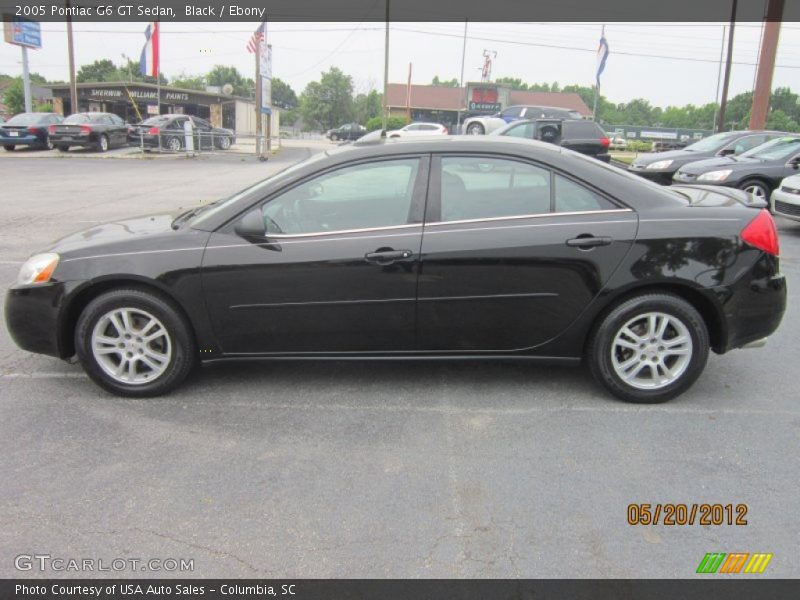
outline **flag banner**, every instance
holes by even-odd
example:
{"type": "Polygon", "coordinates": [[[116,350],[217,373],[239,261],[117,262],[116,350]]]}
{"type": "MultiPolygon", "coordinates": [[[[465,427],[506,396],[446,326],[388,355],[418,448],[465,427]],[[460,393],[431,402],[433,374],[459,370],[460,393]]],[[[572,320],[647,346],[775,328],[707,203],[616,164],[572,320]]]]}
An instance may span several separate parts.
{"type": "Polygon", "coordinates": [[[265,28],[266,24],[265,22],[260,25],[252,35],[248,41],[247,46],[247,50],[252,54],[256,53],[264,42],[265,38],[265,28]]]}
{"type": "Polygon", "coordinates": [[[160,35],[158,22],[154,22],[147,25],[145,32],[146,42],[141,52],[140,59],[140,75],[147,76],[158,78],[159,70],[160,35]]]}
{"type": "Polygon", "coordinates": [[[599,88],[600,83],[600,77],[605,69],[609,53],[609,47],[604,34],[600,40],[600,41],[597,53],[597,65],[596,80],[599,88]]]}

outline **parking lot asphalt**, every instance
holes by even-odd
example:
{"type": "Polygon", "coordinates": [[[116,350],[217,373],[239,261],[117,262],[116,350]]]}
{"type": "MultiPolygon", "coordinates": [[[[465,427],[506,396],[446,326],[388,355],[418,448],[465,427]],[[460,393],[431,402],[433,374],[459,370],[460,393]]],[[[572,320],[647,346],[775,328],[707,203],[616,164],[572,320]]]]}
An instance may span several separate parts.
{"type": "MultiPolygon", "coordinates": [[[[74,365],[17,350],[2,323],[0,350],[0,577],[77,576],[68,572],[16,571],[13,558],[22,554],[46,554],[67,559],[194,559],[194,572],[95,572],[93,576],[311,577],[691,577],[706,552],[766,552],[775,554],[763,577],[799,577],[800,406],[794,370],[800,362],[800,301],[800,225],[779,219],[783,269],[789,279],[790,301],[782,326],[765,347],[712,357],[702,378],[688,393],[662,406],[629,406],[606,395],[584,370],[499,363],[254,363],[207,367],[171,396],[148,400],[118,399],[98,389],[74,365]],[[630,526],[626,519],[630,503],[747,504],[747,526],[630,526]]],[[[0,203],[0,280],[11,284],[23,259],[57,237],[100,221],[188,206],[231,193],[323,147],[295,145],[266,163],[215,158],[203,161],[28,160],[6,157],[0,164],[3,193],[0,203]]]]}

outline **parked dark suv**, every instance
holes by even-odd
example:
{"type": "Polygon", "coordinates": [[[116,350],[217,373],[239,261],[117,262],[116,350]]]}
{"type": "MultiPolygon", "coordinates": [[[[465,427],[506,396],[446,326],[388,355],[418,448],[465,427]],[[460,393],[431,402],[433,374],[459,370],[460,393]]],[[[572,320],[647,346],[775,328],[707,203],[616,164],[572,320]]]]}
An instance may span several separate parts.
{"type": "Polygon", "coordinates": [[[358,139],[367,133],[367,131],[365,127],[357,123],[348,123],[337,128],[329,130],[325,134],[331,141],[346,140],[354,140],[358,139]]]}
{"type": "Polygon", "coordinates": [[[511,123],[505,127],[489,135],[494,135],[538,140],[556,144],[569,149],[585,154],[604,162],[610,162],[609,148],[610,141],[607,135],[596,122],[585,120],[540,119],[518,121],[511,123]]]}

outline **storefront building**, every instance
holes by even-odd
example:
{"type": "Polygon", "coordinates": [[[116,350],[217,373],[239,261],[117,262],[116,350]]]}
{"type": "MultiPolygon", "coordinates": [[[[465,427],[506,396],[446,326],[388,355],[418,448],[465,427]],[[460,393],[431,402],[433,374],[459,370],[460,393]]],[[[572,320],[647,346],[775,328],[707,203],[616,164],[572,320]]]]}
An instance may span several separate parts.
{"type": "Polygon", "coordinates": [[[184,114],[196,116],[210,121],[214,126],[232,129],[238,132],[249,133],[255,130],[254,102],[248,99],[219,93],[177,88],[152,84],[139,82],[89,82],[77,84],[78,108],[71,107],[69,86],[65,84],[51,85],[53,96],[53,111],[65,116],[78,112],[108,112],[116,114],[129,123],[135,123],[157,114],[184,114]]]}
{"type": "Polygon", "coordinates": [[[464,87],[452,87],[424,85],[389,84],[387,92],[388,105],[392,116],[405,116],[410,113],[411,121],[423,121],[440,123],[453,130],[457,122],[460,110],[462,122],[466,116],[493,114],[509,106],[520,105],[546,106],[563,108],[577,111],[585,118],[590,118],[592,113],[577,93],[547,92],[535,92],[515,90],[502,85],[490,83],[469,83],[464,87]]]}

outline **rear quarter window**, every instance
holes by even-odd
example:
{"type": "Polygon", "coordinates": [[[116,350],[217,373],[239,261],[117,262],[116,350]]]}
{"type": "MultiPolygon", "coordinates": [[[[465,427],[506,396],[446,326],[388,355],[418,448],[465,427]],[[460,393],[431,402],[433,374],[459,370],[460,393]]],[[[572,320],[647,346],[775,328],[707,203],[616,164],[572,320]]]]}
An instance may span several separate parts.
{"type": "Polygon", "coordinates": [[[598,124],[590,121],[583,121],[581,122],[564,122],[562,130],[562,137],[572,139],[599,139],[606,136],[598,124]]]}

